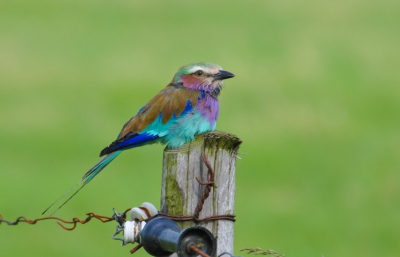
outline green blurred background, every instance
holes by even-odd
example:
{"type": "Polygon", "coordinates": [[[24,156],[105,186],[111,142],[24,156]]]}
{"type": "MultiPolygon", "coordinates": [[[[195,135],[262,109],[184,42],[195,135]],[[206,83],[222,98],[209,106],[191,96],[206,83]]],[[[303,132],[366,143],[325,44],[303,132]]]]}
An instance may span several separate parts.
{"type": "MultiPolygon", "coordinates": [[[[213,62],[236,74],[235,78],[227,81],[221,96],[220,116],[217,129],[231,132],[242,138],[241,157],[237,164],[237,177],[235,239],[235,255],[244,247],[270,248],[289,256],[398,256],[400,249],[400,71],[400,5],[398,1],[277,1],[131,1],[127,0],[105,1],[82,0],[52,1],[1,0],[0,5],[0,212],[5,219],[12,220],[21,215],[37,219],[44,209],[78,180],[97,161],[100,150],[114,140],[122,126],[138,109],[167,84],[180,66],[197,61],[213,62]]],[[[56,215],[63,218],[82,217],[87,211],[111,216],[113,207],[120,211],[148,200],[159,207],[163,146],[157,145],[125,152],[56,215]]],[[[130,246],[121,247],[118,242],[110,239],[116,224],[93,221],[70,232],[62,230],[55,222],[47,221],[36,225],[0,226],[0,256],[129,256],[130,246]]],[[[148,256],[142,249],[136,256],[148,256]]]]}

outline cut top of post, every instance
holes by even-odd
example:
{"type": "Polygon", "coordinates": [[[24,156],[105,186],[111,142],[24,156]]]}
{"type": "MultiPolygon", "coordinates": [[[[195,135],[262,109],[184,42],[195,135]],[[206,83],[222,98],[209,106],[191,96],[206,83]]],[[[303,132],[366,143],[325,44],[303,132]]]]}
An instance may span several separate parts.
{"type": "Polygon", "coordinates": [[[227,132],[221,131],[213,131],[211,132],[204,133],[200,135],[197,135],[193,141],[185,144],[178,148],[166,148],[164,152],[189,152],[192,148],[200,146],[204,144],[205,149],[212,149],[212,148],[228,150],[233,151],[237,151],[242,142],[242,140],[235,135],[227,132]]]}

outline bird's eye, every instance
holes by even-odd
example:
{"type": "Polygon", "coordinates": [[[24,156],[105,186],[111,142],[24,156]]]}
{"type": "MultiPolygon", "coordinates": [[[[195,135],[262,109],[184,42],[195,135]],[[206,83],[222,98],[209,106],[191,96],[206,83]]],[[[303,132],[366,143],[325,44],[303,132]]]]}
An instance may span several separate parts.
{"type": "Polygon", "coordinates": [[[194,73],[196,76],[202,76],[204,74],[203,71],[199,70],[194,73]]]}

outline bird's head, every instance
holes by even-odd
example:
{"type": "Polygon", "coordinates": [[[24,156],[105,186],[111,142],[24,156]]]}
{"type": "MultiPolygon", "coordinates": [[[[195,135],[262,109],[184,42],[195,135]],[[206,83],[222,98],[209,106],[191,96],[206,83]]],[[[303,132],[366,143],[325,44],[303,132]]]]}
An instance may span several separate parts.
{"type": "Polygon", "coordinates": [[[234,74],[224,70],[219,66],[215,64],[203,62],[191,64],[181,67],[175,75],[173,79],[173,83],[178,84],[182,84],[185,88],[197,90],[203,90],[212,94],[218,96],[219,93],[223,85],[223,80],[234,77],[234,74]]]}

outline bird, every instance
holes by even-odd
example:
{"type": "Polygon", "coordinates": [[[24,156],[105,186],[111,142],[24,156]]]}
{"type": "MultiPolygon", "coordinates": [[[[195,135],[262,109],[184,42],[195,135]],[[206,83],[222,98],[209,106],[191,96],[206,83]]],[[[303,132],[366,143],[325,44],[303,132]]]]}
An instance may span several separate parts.
{"type": "Polygon", "coordinates": [[[168,148],[177,148],[186,143],[193,141],[196,135],[215,130],[219,112],[219,102],[218,98],[221,92],[223,85],[223,80],[236,76],[232,73],[224,70],[218,65],[211,63],[203,62],[199,62],[182,66],[176,73],[171,82],[138,111],[137,114],[127,121],[118,135],[116,140],[106,147],[100,153],[100,157],[104,157],[100,161],[84,174],[80,181],[45,210],[42,214],[46,213],[51,207],[78,185],[82,186],[49,216],[51,216],[63,206],[97,175],[122,152],[129,149],[156,143],[166,144],[168,148]]]}

